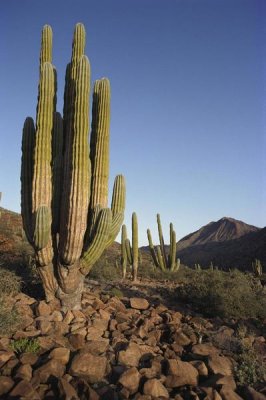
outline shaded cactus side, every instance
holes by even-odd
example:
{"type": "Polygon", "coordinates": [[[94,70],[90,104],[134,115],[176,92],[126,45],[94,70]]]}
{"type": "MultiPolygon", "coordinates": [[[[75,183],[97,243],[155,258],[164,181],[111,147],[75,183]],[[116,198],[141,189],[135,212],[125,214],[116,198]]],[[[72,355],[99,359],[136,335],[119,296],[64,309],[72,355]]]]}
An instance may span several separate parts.
{"type": "Polygon", "coordinates": [[[83,24],[77,24],[74,33],[71,62],[67,66],[64,97],[64,110],[63,119],[56,109],[56,71],[52,63],[52,29],[47,25],[43,28],[40,57],[40,76],[36,124],[30,116],[25,120],[22,141],[21,189],[21,203],[23,226],[28,240],[35,250],[37,263],[48,300],[56,296],[67,306],[74,306],[79,303],[84,278],[106,247],[112,243],[117,235],[123,222],[125,205],[125,179],[121,174],[115,178],[111,207],[107,207],[108,198],[110,111],[110,83],[105,77],[94,84],[92,130],[90,148],[88,142],[89,116],[90,65],[88,58],[84,55],[85,43],[85,30],[83,24]]]}
{"type": "Polygon", "coordinates": [[[178,271],[180,267],[180,260],[176,256],[177,247],[176,249],[176,234],[173,228],[173,224],[170,222],[170,240],[169,253],[167,254],[162,228],[160,216],[161,215],[157,214],[157,219],[158,233],[160,245],[154,247],[151,233],[149,228],[147,230],[147,234],[149,245],[150,252],[155,266],[163,271],[170,270],[168,271],[174,272],[178,271]]]}

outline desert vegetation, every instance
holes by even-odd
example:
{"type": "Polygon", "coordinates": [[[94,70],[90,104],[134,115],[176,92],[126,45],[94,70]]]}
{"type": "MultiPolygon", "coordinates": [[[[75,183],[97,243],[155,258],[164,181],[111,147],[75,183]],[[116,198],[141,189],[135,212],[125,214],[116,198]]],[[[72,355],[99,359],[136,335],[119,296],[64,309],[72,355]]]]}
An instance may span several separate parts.
{"type": "Polygon", "coordinates": [[[45,24],[42,33],[39,70],[40,74],[36,121],[27,116],[23,128],[21,174],[21,219],[3,210],[1,215],[0,252],[3,262],[0,268],[0,399],[126,399],[151,400],[155,399],[236,400],[261,400],[265,398],[266,364],[266,297],[263,264],[256,256],[250,264],[250,270],[242,271],[230,266],[225,270],[214,261],[206,266],[197,260],[194,269],[184,263],[178,252],[186,249],[185,244],[194,235],[194,246],[204,246],[214,238],[215,245],[220,237],[225,238],[224,219],[213,232],[213,226],[208,225],[208,231],[193,233],[177,243],[174,227],[170,224],[169,246],[165,241],[159,213],[157,219],[159,244],[155,246],[148,228],[148,247],[139,248],[137,213],[132,213],[131,242],[127,235],[128,228],[123,224],[125,207],[125,178],[121,174],[115,178],[111,205],[108,209],[109,148],[110,132],[110,82],[106,77],[94,83],[90,140],[88,144],[89,116],[90,65],[85,53],[85,27],[78,22],[74,31],[71,60],[66,69],[63,118],[57,110],[57,72],[52,63],[52,28],[45,24]],[[121,245],[114,242],[121,227],[121,245]],[[13,227],[12,218],[17,218],[13,227]]]}

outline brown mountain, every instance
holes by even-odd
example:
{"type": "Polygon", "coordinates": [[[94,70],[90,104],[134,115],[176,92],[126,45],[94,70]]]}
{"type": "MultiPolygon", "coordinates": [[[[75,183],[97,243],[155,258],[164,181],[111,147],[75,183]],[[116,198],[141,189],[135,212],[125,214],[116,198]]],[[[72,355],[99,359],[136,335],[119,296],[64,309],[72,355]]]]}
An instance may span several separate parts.
{"type": "Polygon", "coordinates": [[[213,242],[225,242],[225,241],[237,239],[243,236],[252,232],[256,232],[261,229],[245,223],[244,222],[227,217],[224,217],[219,220],[215,222],[211,222],[198,230],[188,235],[181,239],[178,243],[178,249],[180,250],[189,246],[201,245],[213,242]]]}
{"type": "Polygon", "coordinates": [[[225,217],[218,221],[209,223],[198,230],[182,238],[177,244],[178,256],[185,265],[193,266],[197,263],[203,266],[207,266],[212,263],[226,269],[234,267],[242,269],[250,269],[252,261],[256,258],[260,259],[266,267],[266,228],[261,229],[237,220],[225,217]]]}

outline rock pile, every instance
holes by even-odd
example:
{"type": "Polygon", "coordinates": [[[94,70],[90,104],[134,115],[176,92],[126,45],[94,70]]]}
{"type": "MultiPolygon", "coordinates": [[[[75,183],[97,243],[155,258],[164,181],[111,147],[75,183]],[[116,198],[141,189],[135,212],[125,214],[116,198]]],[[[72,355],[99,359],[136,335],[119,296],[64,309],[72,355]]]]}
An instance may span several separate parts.
{"type": "MultiPolygon", "coordinates": [[[[63,399],[67,400],[86,399],[92,400],[103,399],[134,399],[138,400],[173,399],[237,400],[242,398],[236,392],[237,387],[233,375],[234,361],[210,343],[199,343],[197,332],[192,326],[197,326],[197,319],[185,317],[179,312],[169,309],[161,304],[153,304],[142,298],[119,298],[100,293],[83,292],[82,310],[62,312],[58,304],[47,304],[43,301],[39,302],[21,293],[13,299],[19,312],[23,316],[21,328],[13,336],[0,337],[0,399],[63,399]],[[15,353],[10,346],[13,341],[22,338],[37,338],[41,349],[36,353],[15,353]]],[[[249,387],[247,399],[262,400],[265,396],[249,387]]],[[[206,327],[211,326],[211,322],[205,321],[206,327]]]]}

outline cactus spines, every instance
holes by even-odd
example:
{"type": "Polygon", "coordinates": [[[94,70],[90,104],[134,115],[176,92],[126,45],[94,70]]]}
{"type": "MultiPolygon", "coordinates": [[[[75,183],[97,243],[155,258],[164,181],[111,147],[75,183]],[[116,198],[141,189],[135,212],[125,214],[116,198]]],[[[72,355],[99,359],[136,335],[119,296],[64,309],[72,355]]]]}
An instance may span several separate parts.
{"type": "Polygon", "coordinates": [[[67,179],[63,194],[63,201],[61,218],[63,219],[60,229],[60,241],[59,246],[62,259],[65,264],[70,265],[79,259],[83,248],[83,240],[87,225],[87,217],[89,197],[90,179],[90,165],[87,140],[89,124],[88,108],[89,104],[89,95],[90,67],[88,57],[82,56],[79,62],[79,65],[76,82],[75,101],[75,111],[73,121],[73,141],[71,154],[72,158],[71,163],[66,164],[65,176],[67,179]]]}
{"type": "Polygon", "coordinates": [[[46,62],[52,63],[52,35],[53,37],[52,28],[48,25],[44,25],[43,30],[42,28],[41,42],[40,61],[40,68],[46,62]]]}
{"type": "Polygon", "coordinates": [[[65,86],[63,119],[56,109],[56,71],[52,63],[52,32],[49,26],[43,28],[40,58],[40,77],[36,123],[36,130],[32,118],[26,118],[23,130],[21,180],[21,200],[23,224],[27,237],[34,249],[47,300],[58,297],[64,307],[79,308],[84,278],[106,247],[115,239],[123,222],[125,205],[125,181],[123,175],[118,175],[115,180],[111,207],[107,209],[108,195],[110,106],[110,82],[105,78],[97,81],[94,90],[93,121],[90,147],[88,141],[89,119],[90,63],[84,54],[85,44],[85,28],[80,22],[75,28],[72,46],[72,56],[67,68],[65,86]]]}
{"type": "Polygon", "coordinates": [[[93,209],[98,203],[103,207],[107,207],[108,197],[108,184],[107,186],[109,175],[109,142],[110,120],[110,84],[108,79],[104,78],[105,79],[97,80],[94,86],[92,116],[92,125],[90,146],[90,150],[92,158],[92,182],[91,207],[93,209]]]}
{"type": "Polygon", "coordinates": [[[40,206],[37,210],[36,214],[35,225],[33,240],[34,245],[37,250],[40,250],[46,247],[48,243],[50,237],[51,221],[50,209],[46,206],[40,206]]]}
{"type": "Polygon", "coordinates": [[[167,256],[164,240],[161,222],[159,213],[157,215],[158,235],[159,237],[160,245],[154,247],[150,230],[148,228],[147,233],[150,251],[153,261],[156,267],[161,269],[163,271],[168,270],[172,272],[178,271],[180,264],[180,259],[176,259],[176,253],[177,249],[176,242],[176,234],[173,227],[173,223],[170,223],[170,241],[169,252],[167,256]]]}

